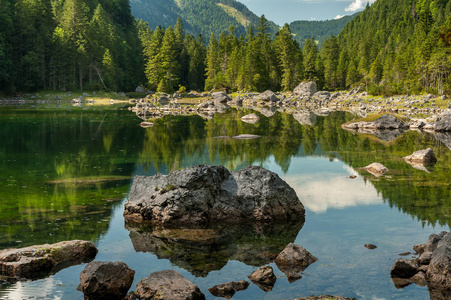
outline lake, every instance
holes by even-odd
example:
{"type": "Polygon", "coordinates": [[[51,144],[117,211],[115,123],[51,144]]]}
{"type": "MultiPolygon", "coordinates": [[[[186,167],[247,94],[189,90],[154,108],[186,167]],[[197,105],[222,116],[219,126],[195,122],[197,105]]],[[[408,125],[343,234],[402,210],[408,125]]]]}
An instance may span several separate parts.
{"type": "MultiPolygon", "coordinates": [[[[412,285],[397,290],[390,277],[390,269],[403,252],[411,252],[414,245],[426,242],[430,234],[449,230],[451,219],[451,185],[449,179],[451,162],[450,137],[412,131],[403,133],[390,139],[352,133],[341,129],[340,125],[354,118],[351,113],[337,112],[258,112],[246,108],[234,109],[205,119],[199,116],[166,116],[152,121],[155,126],[144,129],[139,126],[141,120],[129,110],[127,104],[74,107],[44,103],[14,107],[4,105],[0,109],[0,249],[79,239],[93,241],[100,250],[95,260],[124,262],[137,272],[131,291],[141,279],[156,271],[174,269],[199,286],[208,299],[216,299],[206,289],[223,282],[243,280],[259,267],[268,264],[274,268],[277,281],[272,291],[266,293],[252,283],[247,290],[235,294],[233,299],[288,299],[303,296],[328,294],[365,299],[429,299],[427,287],[412,285]],[[124,204],[134,176],[169,172],[201,163],[211,165],[222,164],[230,170],[237,170],[249,165],[258,165],[275,172],[294,188],[306,209],[305,224],[276,224],[263,228],[220,228],[211,239],[198,241],[190,235],[166,234],[151,228],[136,228],[125,226],[123,216],[124,204]],[[270,259],[291,242],[302,246],[319,259],[302,273],[302,279],[291,283],[270,259]],[[439,161],[432,170],[417,170],[401,158],[426,147],[432,147],[439,161]],[[374,162],[383,163],[390,171],[384,177],[376,177],[359,168],[374,162]],[[254,112],[261,117],[255,125],[241,122],[241,116],[254,112]],[[241,134],[254,134],[262,137],[249,140],[215,138],[219,136],[235,136],[241,134]],[[378,249],[368,250],[363,244],[374,244],[378,249]]],[[[47,278],[34,281],[10,283],[1,280],[0,299],[83,299],[83,293],[76,291],[84,265],[77,265],[63,270],[47,278]]]]}

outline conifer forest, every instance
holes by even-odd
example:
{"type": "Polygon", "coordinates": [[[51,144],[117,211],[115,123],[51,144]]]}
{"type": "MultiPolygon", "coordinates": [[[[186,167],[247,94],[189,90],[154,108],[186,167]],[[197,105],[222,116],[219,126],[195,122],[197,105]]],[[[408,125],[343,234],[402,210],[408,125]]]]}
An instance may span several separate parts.
{"type": "Polygon", "coordinates": [[[340,33],[320,43],[313,38],[307,38],[301,49],[287,23],[273,35],[270,22],[262,15],[256,26],[248,25],[246,33],[237,34],[233,25],[228,31],[207,36],[187,34],[180,18],[174,26],[150,28],[147,23],[132,17],[129,0],[0,0],[0,90],[6,94],[18,92],[45,90],[91,90],[132,91],[140,84],[154,91],[169,92],[180,90],[207,90],[216,89],[260,91],[268,90],[281,91],[291,90],[302,81],[315,81],[319,88],[326,90],[342,90],[357,85],[364,85],[369,94],[384,95],[422,92],[444,94],[451,93],[451,0],[380,0],[369,6],[346,25],[340,33]]]}

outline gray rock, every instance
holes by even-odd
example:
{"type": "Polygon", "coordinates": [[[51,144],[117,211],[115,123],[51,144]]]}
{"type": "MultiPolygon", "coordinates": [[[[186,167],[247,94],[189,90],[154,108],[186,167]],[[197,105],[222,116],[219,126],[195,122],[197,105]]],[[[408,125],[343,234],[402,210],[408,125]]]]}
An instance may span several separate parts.
{"type": "Polygon", "coordinates": [[[227,101],[231,101],[232,100],[225,92],[221,91],[222,92],[216,92],[211,94],[211,98],[212,97],[215,104],[218,103],[227,103],[227,101]]]}
{"type": "Polygon", "coordinates": [[[451,113],[447,113],[439,116],[435,122],[435,131],[451,131],[451,113]]]}
{"type": "Polygon", "coordinates": [[[275,94],[275,93],[269,90],[266,91],[259,95],[259,97],[262,101],[269,102],[276,102],[280,100],[275,94]]]}
{"type": "Polygon", "coordinates": [[[205,109],[209,108],[214,107],[214,102],[212,101],[208,101],[201,103],[197,105],[197,108],[201,109],[205,109]]]}
{"type": "Polygon", "coordinates": [[[236,172],[231,173],[222,166],[213,166],[200,165],[183,170],[174,172],[168,175],[159,174],[149,177],[135,176],[128,200],[125,204],[124,216],[126,220],[138,222],[146,220],[152,223],[164,225],[190,226],[195,225],[220,222],[236,224],[236,223],[257,221],[268,222],[280,220],[304,219],[305,211],[294,190],[276,174],[260,167],[250,166],[236,172]]]}
{"type": "Polygon", "coordinates": [[[136,87],[135,92],[138,93],[145,93],[146,91],[147,90],[143,87],[141,86],[137,86],[139,87],[136,87]]]}
{"type": "Polygon", "coordinates": [[[276,281],[276,276],[274,275],[273,268],[270,266],[264,266],[251,273],[248,277],[252,282],[258,286],[264,291],[266,292],[271,291],[276,281]]]}
{"type": "Polygon", "coordinates": [[[75,240],[71,241],[65,241],[54,244],[47,244],[15,249],[0,250],[0,275],[6,276],[14,280],[36,279],[45,277],[62,269],[70,266],[75,265],[92,260],[97,255],[97,250],[94,244],[88,241],[75,240]]]}
{"type": "Polygon", "coordinates": [[[410,278],[416,274],[419,270],[418,271],[418,266],[413,262],[409,260],[403,258],[398,260],[397,260],[393,266],[390,273],[392,277],[403,278],[410,278]]]}
{"type": "Polygon", "coordinates": [[[106,299],[104,300],[115,299],[120,300],[124,298],[132,284],[135,272],[135,271],[131,269],[123,262],[107,262],[95,261],[86,265],[86,266],[80,275],[80,289],[84,294],[86,300],[93,299],[106,299]]]}
{"type": "Polygon", "coordinates": [[[433,164],[434,166],[437,161],[437,160],[432,149],[430,148],[426,148],[428,149],[419,150],[408,156],[404,157],[404,160],[410,163],[418,163],[424,165],[432,166],[433,164]]]}
{"type": "Polygon", "coordinates": [[[373,163],[363,168],[365,170],[373,175],[377,177],[384,175],[385,173],[389,171],[385,166],[379,163],[373,163]]]}
{"type": "Polygon", "coordinates": [[[294,94],[297,96],[306,97],[310,97],[314,95],[318,90],[317,89],[316,83],[312,81],[308,82],[303,82],[298,85],[294,90],[294,94]]]}
{"type": "Polygon", "coordinates": [[[439,284],[444,288],[451,289],[451,233],[447,233],[437,244],[437,248],[433,251],[432,256],[426,276],[429,281],[435,284],[439,284]]]}
{"type": "Polygon", "coordinates": [[[432,252],[427,251],[427,252],[422,253],[418,260],[419,264],[422,265],[429,265],[430,262],[432,258],[432,252]]]}
{"type": "Polygon", "coordinates": [[[313,96],[313,97],[317,98],[321,100],[330,100],[331,96],[330,92],[324,91],[320,91],[316,92],[313,96]]]}
{"type": "Polygon", "coordinates": [[[420,272],[417,273],[412,277],[410,279],[412,282],[422,287],[427,285],[427,281],[426,278],[425,273],[420,271],[420,272]]]}
{"type": "Polygon", "coordinates": [[[443,231],[438,234],[431,234],[427,242],[423,244],[416,245],[412,248],[418,255],[422,255],[425,252],[432,252],[436,249],[438,244],[447,233],[446,231],[443,231]]]}
{"type": "Polygon", "coordinates": [[[288,278],[295,276],[298,273],[303,271],[310,265],[318,260],[318,259],[301,246],[289,243],[281,253],[276,257],[275,262],[278,268],[287,275],[288,278]]]}
{"type": "Polygon", "coordinates": [[[137,285],[136,294],[140,300],[150,300],[154,299],[165,300],[204,300],[205,296],[196,285],[177,272],[172,270],[164,270],[166,271],[155,272],[140,281],[137,285]]]}
{"type": "Polygon", "coordinates": [[[213,296],[218,297],[222,297],[228,299],[232,298],[235,293],[239,291],[246,290],[250,283],[244,280],[240,280],[242,281],[234,282],[229,282],[222,284],[220,284],[208,289],[213,296]]]}
{"type": "Polygon", "coordinates": [[[403,121],[390,114],[386,114],[373,121],[366,122],[366,121],[353,122],[348,124],[343,125],[344,128],[353,129],[361,128],[366,129],[375,129],[379,130],[394,129],[405,129],[409,127],[409,125],[403,121]]]}

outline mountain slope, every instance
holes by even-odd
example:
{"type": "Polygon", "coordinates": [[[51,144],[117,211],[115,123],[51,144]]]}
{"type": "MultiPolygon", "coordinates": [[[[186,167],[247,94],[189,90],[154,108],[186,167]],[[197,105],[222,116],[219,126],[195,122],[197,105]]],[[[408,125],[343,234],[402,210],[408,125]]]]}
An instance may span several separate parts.
{"type": "Polygon", "coordinates": [[[345,16],[339,19],[332,20],[318,21],[307,21],[303,20],[290,23],[290,27],[291,31],[294,35],[294,39],[303,47],[304,43],[307,38],[313,38],[320,45],[327,39],[334,35],[338,35],[341,30],[345,27],[345,25],[355,18],[359,13],[356,14],[345,16]]]}
{"type": "MultiPolygon", "coordinates": [[[[178,17],[180,17],[187,32],[195,35],[201,34],[205,37],[209,37],[212,32],[217,36],[221,33],[228,30],[230,26],[234,26],[236,35],[244,34],[250,24],[257,26],[259,17],[249,10],[245,5],[234,0],[130,0],[131,9],[134,16],[148,22],[151,29],[160,26],[165,27],[174,26],[178,17]]],[[[278,26],[271,22],[271,31],[276,33],[278,26]]]]}

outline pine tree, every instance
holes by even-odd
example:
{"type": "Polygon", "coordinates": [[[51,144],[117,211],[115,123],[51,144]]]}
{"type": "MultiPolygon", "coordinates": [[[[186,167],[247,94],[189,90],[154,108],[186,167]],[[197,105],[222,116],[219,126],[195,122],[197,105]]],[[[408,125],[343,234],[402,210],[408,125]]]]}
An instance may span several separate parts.
{"type": "Polygon", "coordinates": [[[180,64],[177,60],[177,53],[178,49],[176,36],[174,31],[172,27],[168,27],[165,32],[163,38],[160,53],[156,56],[160,56],[161,68],[162,74],[162,78],[159,85],[157,90],[160,92],[165,92],[170,93],[174,91],[174,88],[178,86],[179,81],[180,68],[180,64]]]}

